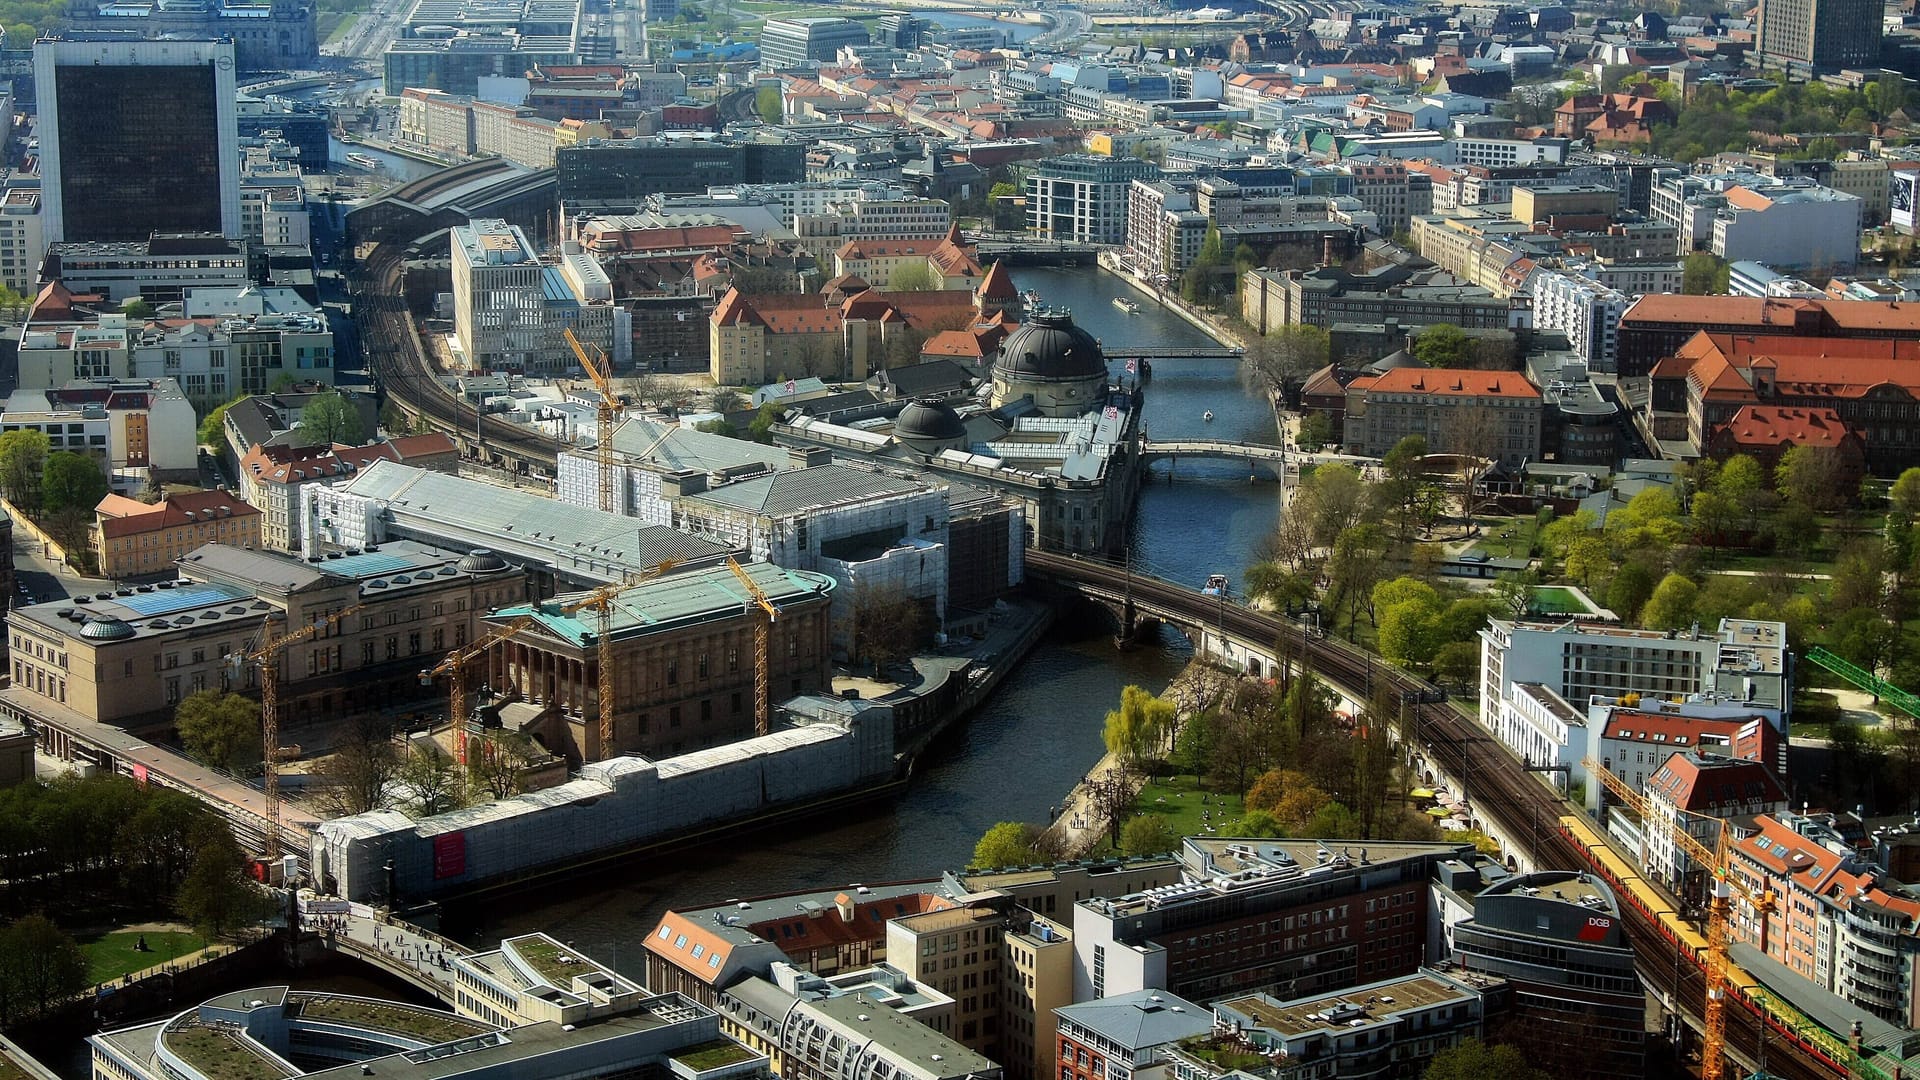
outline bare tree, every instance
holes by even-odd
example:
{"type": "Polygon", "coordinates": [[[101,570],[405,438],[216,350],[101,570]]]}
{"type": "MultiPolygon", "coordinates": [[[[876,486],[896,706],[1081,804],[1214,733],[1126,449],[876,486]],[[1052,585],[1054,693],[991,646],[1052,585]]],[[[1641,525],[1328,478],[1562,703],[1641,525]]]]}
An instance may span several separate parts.
{"type": "Polygon", "coordinates": [[[1330,353],[1329,334],[1321,328],[1307,325],[1292,325],[1277,328],[1267,335],[1252,339],[1240,369],[1242,380],[1249,390],[1274,395],[1282,393],[1288,385],[1297,384],[1327,363],[1330,353]]]}
{"type": "Polygon", "coordinates": [[[913,653],[926,632],[927,613],[924,605],[896,586],[861,583],[855,587],[853,613],[854,626],[853,653],[856,660],[872,663],[876,678],[888,666],[913,653]]]}
{"type": "Polygon", "coordinates": [[[506,798],[523,791],[524,769],[537,758],[537,749],[529,737],[518,732],[488,731],[469,746],[468,779],[474,788],[497,799],[506,798]]]}
{"type": "Polygon", "coordinates": [[[401,760],[389,723],[376,716],[363,716],[349,723],[345,738],[315,770],[323,785],[317,799],[324,810],[335,815],[354,815],[381,808],[387,804],[389,783],[399,775],[401,760]]]}
{"type": "Polygon", "coordinates": [[[1498,460],[1505,428],[1501,411],[1487,404],[1474,404],[1453,407],[1445,423],[1442,437],[1446,452],[1457,456],[1459,460],[1458,470],[1461,483],[1461,510],[1463,518],[1471,518],[1476,504],[1476,489],[1481,479],[1498,460]]]}

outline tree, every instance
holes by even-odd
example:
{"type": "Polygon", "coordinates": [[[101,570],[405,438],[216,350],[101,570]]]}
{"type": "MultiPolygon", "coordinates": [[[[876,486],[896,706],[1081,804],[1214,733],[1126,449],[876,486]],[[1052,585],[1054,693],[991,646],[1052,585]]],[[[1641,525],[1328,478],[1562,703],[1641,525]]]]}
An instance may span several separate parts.
{"type": "Polygon", "coordinates": [[[854,589],[852,616],[854,628],[853,653],[855,660],[871,662],[876,679],[880,677],[887,667],[911,655],[921,643],[927,627],[927,613],[924,605],[897,586],[860,582],[854,589]]]}
{"type": "Polygon", "coordinates": [[[1498,457],[1507,422],[1504,411],[1486,404],[1451,407],[1445,426],[1445,443],[1448,450],[1458,458],[1461,487],[1461,511],[1463,517],[1471,517],[1477,504],[1476,488],[1481,478],[1498,457]]]}
{"type": "Polygon", "coordinates": [[[429,817],[467,805],[468,794],[463,773],[437,746],[415,746],[403,759],[398,776],[398,785],[411,794],[410,809],[416,817],[429,817]]]}
{"type": "Polygon", "coordinates": [[[1694,609],[1699,590],[1692,580],[1678,573],[1669,573],[1659,583],[1641,610],[1640,619],[1641,625],[1649,629],[1664,630],[1684,629],[1695,621],[1694,609]]]}
{"type": "Polygon", "coordinates": [[[1606,597],[1607,606],[1621,618],[1629,622],[1637,622],[1641,611],[1656,587],[1657,579],[1652,569],[1638,560],[1622,563],[1608,586],[1606,597]]]}
{"type": "Polygon", "coordinates": [[[1033,861],[1035,843],[1039,837],[1031,825],[1020,822],[1007,821],[998,823],[989,828],[976,844],[969,866],[975,869],[990,869],[1028,864],[1033,861]]]}
{"type": "Polygon", "coordinates": [[[154,312],[151,304],[144,299],[136,296],[123,302],[121,306],[121,311],[129,323],[142,323],[152,318],[154,312]]]}
{"type": "Polygon", "coordinates": [[[1612,556],[1604,539],[1598,536],[1585,536],[1575,540],[1567,552],[1563,564],[1565,577],[1585,587],[1592,587],[1613,565],[1612,556]]]}
{"type": "Polygon", "coordinates": [[[214,821],[201,831],[192,865],[178,893],[175,908],[207,938],[216,938],[241,925],[252,913],[254,896],[246,878],[247,860],[223,822],[214,821]]]}
{"type": "Polygon", "coordinates": [[[1709,252],[1695,251],[1687,256],[1683,264],[1682,293],[1690,295],[1703,295],[1723,293],[1727,291],[1729,272],[1729,266],[1709,252]]]}
{"type": "Polygon", "coordinates": [[[1135,815],[1126,822],[1122,829],[1120,846],[1123,853],[1133,856],[1156,855],[1172,851],[1180,845],[1180,839],[1164,816],[1153,813],[1135,815]]]}
{"type": "Polygon", "coordinates": [[[1242,380],[1249,390],[1261,392],[1271,396],[1279,394],[1287,384],[1298,382],[1327,364],[1330,350],[1330,338],[1327,330],[1314,326],[1301,324],[1278,327],[1263,336],[1252,339],[1240,367],[1242,380]]]}
{"type": "Polygon", "coordinates": [[[781,124],[784,118],[782,89],[776,84],[769,83],[761,85],[757,90],[755,97],[755,110],[764,122],[771,125],[781,124]]]}
{"type": "Polygon", "coordinates": [[[19,919],[0,932],[0,988],[0,1021],[9,1022],[49,1011],[55,1005],[86,990],[89,986],[87,958],[73,939],[43,915],[33,914],[19,919]]]}
{"type": "Polygon", "coordinates": [[[175,711],[175,728],[184,748],[195,759],[218,768],[239,771],[260,760],[262,749],[262,731],[259,705],[251,699],[225,691],[209,689],[193,693],[180,702],[175,711]]]}
{"type": "Polygon", "coordinates": [[[306,438],[319,445],[359,445],[363,438],[363,425],[357,409],[345,395],[337,391],[330,391],[314,397],[302,410],[299,425],[306,438]]]}
{"type": "Polygon", "coordinates": [[[1539,571],[1530,567],[1526,570],[1518,572],[1511,571],[1499,573],[1490,592],[1506,617],[1517,618],[1525,614],[1532,604],[1535,589],[1540,582],[1539,571]]]}
{"type": "Polygon", "coordinates": [[[1330,418],[1323,412],[1313,411],[1302,416],[1296,432],[1296,441],[1301,449],[1310,452],[1317,452],[1330,442],[1334,441],[1335,435],[1330,418]]]}
{"type": "Polygon", "coordinates": [[[1417,579],[1401,577],[1374,586],[1371,597],[1377,625],[1377,645],[1382,656],[1392,663],[1402,666],[1424,665],[1430,660],[1441,643],[1435,636],[1444,603],[1436,590],[1417,579]]]}
{"type": "Polygon", "coordinates": [[[781,421],[785,409],[777,402],[769,401],[762,404],[755,417],[748,427],[748,438],[753,442],[769,445],[773,443],[772,427],[781,421]]]}
{"type": "Polygon", "coordinates": [[[1129,685],[1123,688],[1120,707],[1107,713],[1103,735],[1107,749],[1131,768],[1138,768],[1146,762],[1159,756],[1173,728],[1175,713],[1172,703],[1153,695],[1137,685],[1129,685]]]}
{"type": "Polygon", "coordinates": [[[933,269],[930,263],[922,261],[911,261],[896,267],[888,279],[889,291],[904,292],[935,291],[944,287],[943,277],[933,269]]]}
{"type": "Polygon", "coordinates": [[[1244,838],[1283,838],[1286,833],[1280,822],[1272,814],[1262,811],[1250,811],[1240,818],[1224,822],[1218,826],[1218,835],[1223,837],[1244,838]]]}
{"type": "Polygon", "coordinates": [[[1850,662],[1870,672],[1877,672],[1890,660],[1899,638],[1898,629],[1875,609],[1859,607],[1847,610],[1835,619],[1828,635],[1835,652],[1850,662]]]}
{"type": "Polygon", "coordinates": [[[1920,515],[1920,466],[1904,470],[1891,486],[1888,496],[1890,509],[1905,520],[1911,521],[1920,515]]]}
{"type": "Polygon", "coordinates": [[[1001,181],[993,184],[989,192],[989,200],[996,200],[1006,197],[1018,197],[1022,193],[1019,186],[1011,182],[1001,181]]]}
{"type": "Polygon", "coordinates": [[[1419,331],[1414,340],[1410,351],[1414,358],[1430,367],[1464,367],[1471,356],[1471,338],[1458,325],[1444,322],[1432,324],[1419,331]]]}
{"type": "Polygon", "coordinates": [[[1784,453],[1776,469],[1776,481],[1782,498],[1818,512],[1837,510],[1853,493],[1846,490],[1842,482],[1844,471],[1837,449],[1819,446],[1793,446],[1784,453]]]}
{"type": "Polygon", "coordinates": [[[247,395],[240,394],[210,411],[200,425],[198,431],[198,441],[203,445],[219,448],[227,444],[224,429],[224,417],[233,405],[245,399],[247,395]]]}
{"type": "Polygon", "coordinates": [[[1478,1039],[1469,1039],[1456,1046],[1442,1050],[1434,1055],[1424,1075],[1424,1080],[1482,1080],[1489,1077],[1499,1077],[1503,1080],[1546,1080],[1546,1074],[1532,1067],[1521,1051],[1509,1045],[1489,1045],[1478,1039]]]}
{"type": "Polygon", "coordinates": [[[532,740],[523,733],[491,730],[469,744],[469,780],[473,788],[497,799],[503,799],[523,791],[524,769],[536,759],[536,747],[532,740]]]}
{"type": "Polygon", "coordinates": [[[90,512],[108,492],[109,486],[96,461],[88,455],[63,450],[51,452],[46,459],[42,481],[42,511],[51,515],[70,508],[90,512]]]}
{"type": "Polygon", "coordinates": [[[401,761],[399,752],[393,741],[391,727],[375,718],[367,717],[351,721],[345,738],[315,771],[323,787],[318,797],[323,807],[332,814],[345,816],[363,813],[384,807],[388,801],[388,786],[398,775],[401,761]]]}
{"type": "Polygon", "coordinates": [[[1435,652],[1431,665],[1434,676],[1437,680],[1458,687],[1473,687],[1478,681],[1480,662],[1480,648],[1471,641],[1453,640],[1443,645],[1435,652]]]}
{"type": "Polygon", "coordinates": [[[15,505],[25,509],[39,506],[40,483],[51,445],[47,435],[37,430],[21,429],[0,434],[0,488],[15,505]]]}

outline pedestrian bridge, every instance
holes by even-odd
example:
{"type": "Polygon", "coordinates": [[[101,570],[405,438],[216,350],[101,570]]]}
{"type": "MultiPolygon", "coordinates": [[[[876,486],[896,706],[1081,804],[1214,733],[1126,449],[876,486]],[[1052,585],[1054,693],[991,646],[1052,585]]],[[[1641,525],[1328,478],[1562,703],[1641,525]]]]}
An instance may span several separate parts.
{"type": "Polygon", "coordinates": [[[1180,439],[1161,441],[1144,441],[1140,457],[1145,463],[1157,460],[1205,459],[1241,462],[1250,465],[1261,464],[1270,468],[1276,477],[1283,477],[1288,458],[1285,448],[1268,444],[1230,442],[1223,440],[1180,439]]]}

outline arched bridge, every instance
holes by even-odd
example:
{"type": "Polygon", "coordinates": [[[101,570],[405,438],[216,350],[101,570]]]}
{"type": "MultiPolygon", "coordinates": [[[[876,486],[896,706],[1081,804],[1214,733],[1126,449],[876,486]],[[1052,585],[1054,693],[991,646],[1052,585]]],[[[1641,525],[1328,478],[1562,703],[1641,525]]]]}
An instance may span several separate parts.
{"type": "MultiPolygon", "coordinates": [[[[1476,818],[1498,827],[1501,841],[1542,867],[1585,868],[1587,854],[1554,824],[1569,807],[1529,773],[1509,750],[1450,704],[1433,702],[1431,686],[1338,640],[1307,636],[1299,622],[1158,578],[1129,573],[1121,564],[1029,549],[1025,563],[1027,578],[1121,607],[1128,619],[1137,614],[1158,617],[1199,637],[1218,633],[1238,642],[1262,643],[1264,667],[1275,654],[1305,658],[1313,671],[1353,701],[1388,699],[1403,709],[1407,737],[1418,741],[1425,756],[1469,797],[1476,818]]],[[[1636,905],[1621,904],[1642,980],[1670,1008],[1678,1010],[1695,1031],[1703,1026],[1704,988],[1700,958],[1677,951],[1655,921],[1636,905]]],[[[1775,1035],[1761,1017],[1745,1008],[1729,1010],[1727,1035],[1730,1054],[1742,1062],[1766,1061],[1771,1073],[1794,1080],[1833,1080],[1834,1072],[1802,1047],[1775,1035]]]]}
{"type": "Polygon", "coordinates": [[[1142,461],[1189,459],[1195,458],[1243,462],[1251,465],[1259,463],[1269,466],[1277,476],[1283,476],[1288,454],[1283,447],[1267,444],[1230,442],[1223,440],[1178,439],[1144,441],[1141,453],[1142,461]]]}

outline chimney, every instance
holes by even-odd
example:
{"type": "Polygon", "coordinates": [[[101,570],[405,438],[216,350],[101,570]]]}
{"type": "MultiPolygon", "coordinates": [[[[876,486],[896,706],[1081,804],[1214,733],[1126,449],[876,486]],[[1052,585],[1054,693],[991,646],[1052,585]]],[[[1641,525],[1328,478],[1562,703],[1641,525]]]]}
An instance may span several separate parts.
{"type": "Polygon", "coordinates": [[[1338,262],[1335,255],[1335,238],[1329,235],[1323,238],[1322,266],[1336,266],[1338,262]]]}
{"type": "Polygon", "coordinates": [[[788,464],[790,468],[809,468],[833,463],[832,449],[824,447],[795,447],[788,450],[788,464]]]}
{"type": "Polygon", "coordinates": [[[661,493],[664,498],[673,499],[704,492],[708,489],[708,476],[704,470],[687,468],[673,471],[664,475],[661,480],[661,493]]]}

